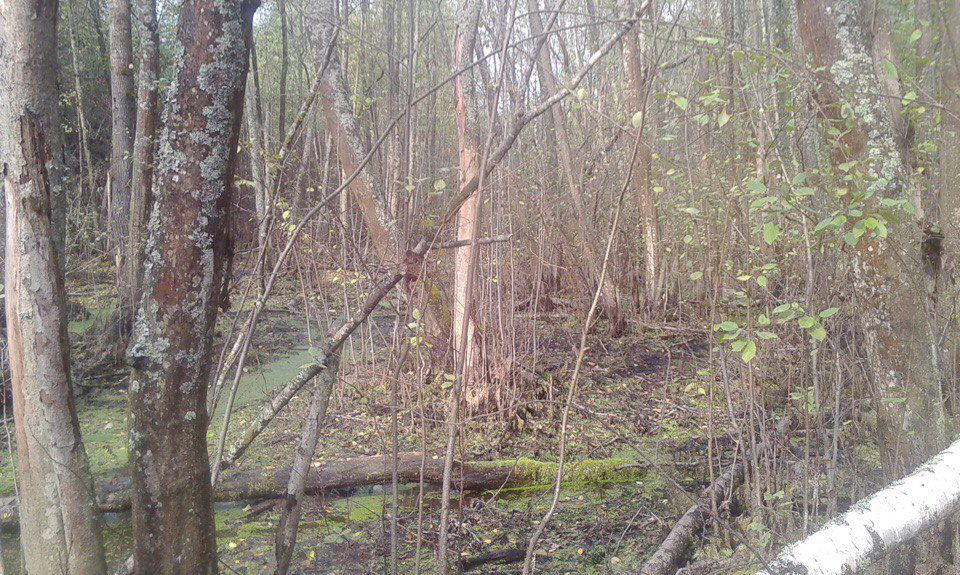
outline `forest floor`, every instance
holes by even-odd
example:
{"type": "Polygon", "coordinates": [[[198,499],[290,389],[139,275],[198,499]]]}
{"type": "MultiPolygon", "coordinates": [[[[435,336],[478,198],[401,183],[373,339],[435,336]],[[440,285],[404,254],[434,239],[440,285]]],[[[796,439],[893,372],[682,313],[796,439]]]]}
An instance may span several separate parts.
{"type": "MultiPolygon", "coordinates": [[[[592,336],[569,425],[568,456],[570,462],[616,457],[631,461],[643,472],[625,468],[621,479],[605,475],[601,483],[589,479],[564,484],[558,508],[539,545],[537,573],[619,573],[637,569],[700,490],[728,464],[733,452],[727,405],[715,376],[707,369],[708,329],[634,325],[626,336],[610,340],[599,330],[592,336]],[[713,438],[713,455],[706,449],[713,438]]],[[[76,382],[80,390],[78,412],[94,475],[103,479],[121,474],[127,459],[125,371],[117,367],[104,368],[91,354],[103,320],[112,308],[109,274],[90,272],[71,287],[76,382]]],[[[390,557],[389,484],[309,498],[305,506],[295,559],[296,573],[388,573],[390,557]]],[[[577,321],[559,314],[546,316],[537,323],[540,351],[536,378],[554,400],[537,409],[524,409],[515,417],[474,417],[464,423],[457,456],[465,460],[514,459],[557,460],[560,411],[579,337],[577,321]]],[[[550,505],[550,485],[534,486],[460,495],[453,505],[453,547],[460,558],[472,558],[498,551],[524,548],[532,528],[550,505]]],[[[305,322],[294,288],[276,298],[266,314],[238,394],[233,421],[242,425],[262,401],[312,359],[311,344],[324,330],[305,322]]],[[[315,461],[390,453],[390,391],[385,378],[348,366],[331,405],[332,418],[322,434],[315,461]]],[[[270,561],[278,509],[271,503],[218,504],[217,520],[223,573],[260,574],[270,561]]],[[[397,556],[400,573],[432,572],[439,514],[439,493],[427,488],[421,501],[417,485],[400,487],[397,556]]],[[[427,386],[403,405],[434,405],[429,408],[399,412],[399,451],[422,451],[432,458],[442,453],[442,381],[427,386]]],[[[307,404],[298,397],[245,455],[237,470],[290,465],[307,404]]],[[[392,337],[393,321],[386,309],[347,346],[347,354],[360,357],[392,337]]],[[[129,520],[125,514],[108,515],[107,538],[111,562],[122,560],[130,546],[129,520]]],[[[0,451],[0,496],[14,491],[10,458],[0,451]]],[[[16,536],[3,536],[6,565],[16,573],[16,536]]],[[[519,566],[485,564],[474,573],[514,573],[519,566]]],[[[223,409],[214,414],[208,437],[215,447],[223,409]]],[[[238,312],[225,314],[219,327],[223,335],[238,312]]],[[[322,302],[332,313],[343,306],[322,302]]]]}

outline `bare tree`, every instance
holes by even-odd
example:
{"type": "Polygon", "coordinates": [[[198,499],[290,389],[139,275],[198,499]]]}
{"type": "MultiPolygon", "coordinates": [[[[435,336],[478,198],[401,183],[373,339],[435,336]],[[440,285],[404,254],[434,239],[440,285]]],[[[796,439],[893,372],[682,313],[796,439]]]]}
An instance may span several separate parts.
{"type": "MultiPolygon", "coordinates": [[[[109,190],[111,211],[110,216],[112,236],[119,266],[118,277],[124,282],[128,274],[123,269],[132,263],[127,261],[128,249],[126,240],[128,231],[131,197],[132,161],[134,145],[136,113],[131,18],[131,0],[110,0],[109,18],[111,113],[112,124],[109,190]]],[[[121,317],[125,316],[123,308],[132,307],[129,301],[122,301],[121,306],[121,317]]]]}
{"type": "Polygon", "coordinates": [[[173,72],[157,149],[157,164],[153,188],[154,199],[145,249],[144,291],[128,358],[134,369],[130,388],[131,414],[131,472],[133,483],[134,556],[137,573],[166,574],[180,573],[201,574],[217,572],[215,528],[206,439],[207,420],[206,399],[214,324],[217,316],[228,237],[228,208],[238,141],[252,25],[256,3],[243,0],[187,0],[180,9],[174,52],[182,55],[173,72]]]}
{"type": "Polygon", "coordinates": [[[6,254],[5,277],[7,337],[13,393],[21,518],[21,540],[27,571],[39,574],[103,574],[106,570],[92,483],[75,408],[71,380],[63,270],[63,189],[62,138],[57,95],[57,1],[16,1],[0,4],[0,58],[4,88],[0,93],[0,147],[6,206],[6,254]]]}
{"type": "MultiPolygon", "coordinates": [[[[134,11],[140,54],[137,91],[136,126],[133,153],[128,232],[129,238],[127,243],[125,288],[127,293],[126,300],[133,306],[137,306],[142,283],[142,249],[152,198],[152,188],[154,169],[155,141],[159,119],[159,93],[158,85],[160,69],[159,50],[159,38],[156,0],[136,0],[134,11]]],[[[130,309],[130,318],[135,317],[135,310],[130,309]]]]}
{"type": "MultiPolygon", "coordinates": [[[[553,130],[555,136],[556,152],[574,214],[573,218],[576,225],[578,244],[582,259],[592,281],[599,281],[602,254],[594,242],[600,235],[583,200],[583,185],[575,168],[568,130],[567,131],[563,109],[555,105],[550,111],[553,130]]],[[[617,288],[612,278],[607,274],[601,285],[602,310],[610,325],[609,329],[612,335],[617,336],[623,332],[625,325],[617,288]]],[[[536,66],[542,93],[547,94],[555,93],[559,87],[551,62],[549,43],[541,47],[536,55],[536,66]]],[[[536,36],[542,35],[543,29],[537,0],[527,0],[530,17],[531,32],[536,36]]]]}

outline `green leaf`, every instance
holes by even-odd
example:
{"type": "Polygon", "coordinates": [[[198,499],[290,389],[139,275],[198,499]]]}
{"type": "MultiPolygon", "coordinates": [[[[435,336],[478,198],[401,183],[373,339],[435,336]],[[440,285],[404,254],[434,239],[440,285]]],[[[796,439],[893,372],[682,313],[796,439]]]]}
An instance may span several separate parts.
{"type": "Polygon", "coordinates": [[[721,330],[727,332],[733,332],[739,328],[738,323],[730,321],[725,321],[714,326],[715,331],[721,330]]]}
{"type": "Polygon", "coordinates": [[[766,315],[762,314],[760,314],[757,319],[757,324],[760,326],[765,326],[770,325],[771,321],[766,315]]]}
{"type": "Polygon", "coordinates": [[[889,59],[883,60],[883,68],[885,72],[890,79],[894,81],[899,81],[899,75],[897,71],[896,67],[889,59]]]}
{"type": "Polygon", "coordinates": [[[643,124],[643,111],[638,111],[633,114],[631,121],[632,125],[635,129],[639,129],[643,124]]]}
{"type": "Polygon", "coordinates": [[[832,307],[822,311],[818,314],[820,318],[827,318],[833,315],[839,311],[839,307],[832,307]]]}
{"type": "Polygon", "coordinates": [[[673,101],[677,107],[684,111],[686,111],[689,107],[689,102],[687,98],[680,96],[676,96],[673,101]]]}
{"type": "Polygon", "coordinates": [[[756,343],[750,340],[744,348],[742,352],[741,358],[745,363],[749,363],[756,355],[757,349],[756,343]]]}
{"type": "Polygon", "coordinates": [[[915,43],[916,42],[922,37],[923,33],[924,32],[920,29],[916,29],[911,35],[909,38],[909,42],[911,43],[915,43]]]}
{"type": "Polygon", "coordinates": [[[797,320],[799,326],[804,329],[808,329],[812,327],[817,324],[817,319],[811,316],[803,316],[797,320]]]}
{"type": "Polygon", "coordinates": [[[771,245],[777,238],[781,232],[779,226],[773,222],[769,222],[763,225],[763,240],[767,245],[771,245]]]}
{"type": "Polygon", "coordinates": [[[725,110],[721,110],[718,115],[717,119],[718,125],[721,128],[728,123],[731,117],[725,110]]]}
{"type": "Polygon", "coordinates": [[[767,186],[761,182],[756,180],[752,180],[747,182],[745,186],[749,190],[758,193],[765,193],[767,189],[767,186]]]}
{"type": "Polygon", "coordinates": [[[702,278],[703,277],[703,273],[701,271],[697,271],[690,274],[689,277],[690,280],[698,280],[702,278]]]}
{"type": "Polygon", "coordinates": [[[811,337],[817,341],[823,341],[826,337],[827,334],[825,329],[820,325],[809,332],[811,337]]]}
{"type": "Polygon", "coordinates": [[[760,339],[765,340],[778,339],[777,334],[767,331],[757,331],[757,335],[760,339]]]}
{"type": "Polygon", "coordinates": [[[768,278],[765,276],[758,276],[756,280],[757,284],[762,287],[766,287],[768,284],[768,278]]]}
{"type": "Polygon", "coordinates": [[[444,180],[440,179],[441,180],[436,180],[434,183],[434,190],[439,191],[443,191],[446,187],[446,183],[444,180]]]}
{"type": "Polygon", "coordinates": [[[791,308],[791,304],[787,303],[785,303],[773,309],[773,313],[778,314],[783,313],[787,311],[791,308]]]}

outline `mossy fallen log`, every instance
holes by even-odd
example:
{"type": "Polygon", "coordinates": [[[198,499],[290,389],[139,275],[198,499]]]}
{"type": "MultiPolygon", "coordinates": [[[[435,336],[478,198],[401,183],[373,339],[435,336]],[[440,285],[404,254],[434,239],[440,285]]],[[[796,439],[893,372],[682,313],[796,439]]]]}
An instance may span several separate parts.
{"type": "MultiPolygon", "coordinates": [[[[453,486],[466,492],[506,488],[549,486],[555,478],[557,463],[520,458],[504,460],[456,462],[453,486]]],[[[390,456],[368,456],[331,461],[313,462],[305,491],[311,495],[366,486],[390,484],[392,475],[392,465],[390,456]]],[[[214,491],[216,502],[230,502],[280,498],[284,495],[289,477],[290,467],[266,468],[239,470],[224,475],[214,491]]],[[[635,461],[624,457],[570,462],[565,467],[564,481],[568,483],[603,484],[634,481],[644,478],[645,470],[635,461]]],[[[401,453],[397,462],[399,483],[418,483],[422,477],[427,485],[440,485],[443,473],[443,458],[411,453],[401,453]]],[[[102,512],[121,512],[130,509],[130,483],[128,477],[118,477],[98,484],[98,503],[102,512]]],[[[18,512],[15,500],[11,498],[0,498],[0,526],[7,531],[17,526],[18,512]]]]}

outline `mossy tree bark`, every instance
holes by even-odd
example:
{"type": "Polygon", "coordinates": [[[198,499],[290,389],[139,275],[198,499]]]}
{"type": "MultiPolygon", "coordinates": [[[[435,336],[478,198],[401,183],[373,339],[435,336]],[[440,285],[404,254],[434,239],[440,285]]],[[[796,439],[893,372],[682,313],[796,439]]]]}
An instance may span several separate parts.
{"type": "Polygon", "coordinates": [[[129,357],[133,370],[130,389],[131,415],[131,464],[135,571],[140,574],[208,574],[217,572],[216,540],[206,436],[207,423],[206,394],[211,362],[211,349],[227,246],[228,210],[240,125],[255,0],[187,0],[180,8],[174,53],[179,54],[170,84],[158,146],[153,192],[154,198],[144,252],[145,261],[144,288],[129,357]]]}
{"type": "MultiPolygon", "coordinates": [[[[853,284],[858,300],[865,351],[872,378],[874,400],[878,414],[878,430],[884,474],[892,480],[939,451],[945,444],[945,419],[939,367],[934,351],[933,317],[928,311],[922,248],[925,238],[920,226],[916,225],[908,184],[908,171],[896,139],[895,125],[873,59],[868,30],[870,2],[850,0],[798,0],[799,34],[816,70],[816,98],[825,132],[832,128],[834,135],[827,134],[832,165],[851,179],[847,216],[852,226],[844,231],[853,257],[853,284]]],[[[915,569],[911,552],[900,553],[890,571],[908,574],[915,569]]]]}

